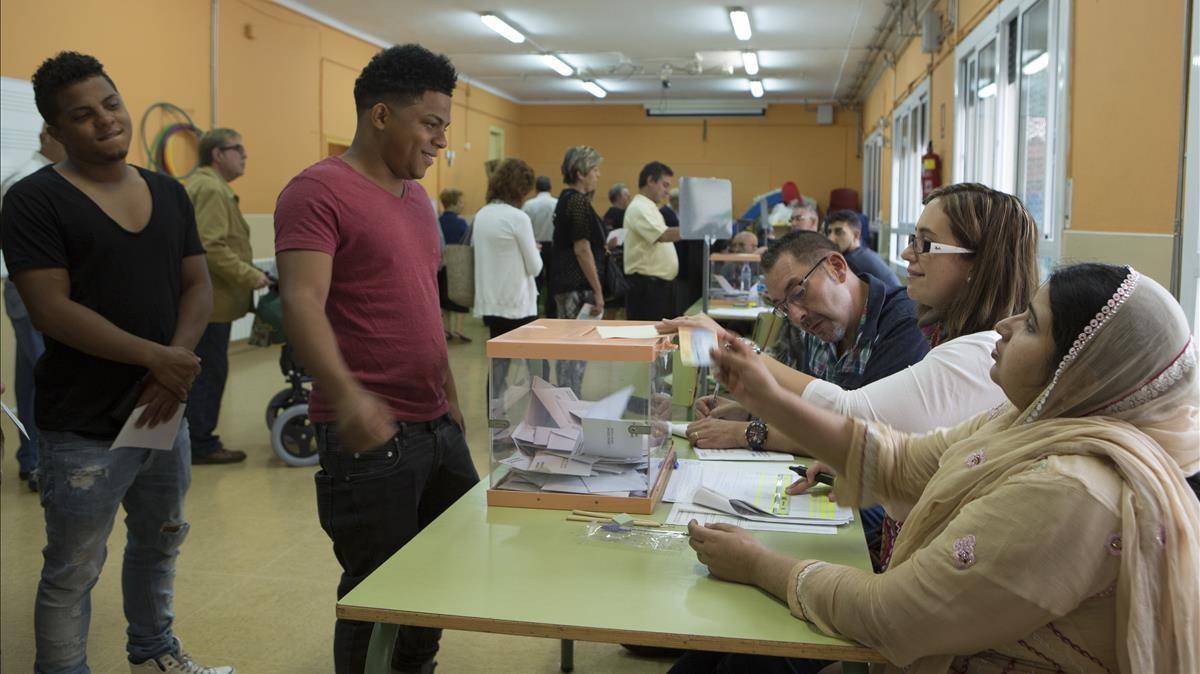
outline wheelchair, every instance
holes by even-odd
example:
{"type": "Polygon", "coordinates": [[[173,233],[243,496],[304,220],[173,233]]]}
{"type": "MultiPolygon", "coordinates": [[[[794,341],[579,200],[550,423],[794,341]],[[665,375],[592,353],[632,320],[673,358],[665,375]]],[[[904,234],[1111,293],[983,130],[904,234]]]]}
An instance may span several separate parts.
{"type": "Polygon", "coordinates": [[[282,345],[279,361],[280,371],[289,386],[274,394],[266,406],[265,420],[270,436],[272,449],[280,459],[290,466],[311,466],[319,463],[316,430],[308,415],[312,378],[305,370],[287,341],[283,326],[281,301],[278,294],[277,281],[271,277],[268,292],[258,300],[250,343],[256,346],[282,345]]]}

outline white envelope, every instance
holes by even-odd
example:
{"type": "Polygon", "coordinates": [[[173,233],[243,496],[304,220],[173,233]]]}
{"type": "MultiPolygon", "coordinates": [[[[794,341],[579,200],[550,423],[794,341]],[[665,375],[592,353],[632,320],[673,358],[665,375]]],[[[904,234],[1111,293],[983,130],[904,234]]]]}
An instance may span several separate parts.
{"type": "Polygon", "coordinates": [[[173,416],[168,420],[152,428],[145,426],[141,428],[136,427],[136,422],[149,405],[143,405],[135,408],[109,449],[123,448],[127,447],[158,450],[171,450],[174,445],[174,440],[179,430],[186,405],[180,402],[173,416]]]}
{"type": "Polygon", "coordinates": [[[548,452],[538,452],[532,458],[529,464],[528,471],[560,475],[587,476],[592,474],[592,462],[585,459],[567,457],[548,452]]]}
{"type": "Polygon", "coordinates": [[[639,459],[647,453],[649,435],[630,435],[629,426],[639,425],[644,422],[620,420],[583,418],[582,422],[583,436],[583,445],[579,452],[593,456],[618,459],[639,459]]]}

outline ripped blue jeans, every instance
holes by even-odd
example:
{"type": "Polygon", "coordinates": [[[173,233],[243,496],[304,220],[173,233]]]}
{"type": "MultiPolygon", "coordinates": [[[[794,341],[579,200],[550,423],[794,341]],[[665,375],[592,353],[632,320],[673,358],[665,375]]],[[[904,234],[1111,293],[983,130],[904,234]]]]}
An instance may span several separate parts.
{"type": "Polygon", "coordinates": [[[36,597],[35,614],[36,649],[35,670],[36,674],[80,674],[90,672],[86,661],[87,639],[91,611],[90,592],[98,579],[107,555],[107,542],[119,506],[125,506],[127,535],[122,574],[122,585],[130,661],[139,662],[174,651],[172,600],[175,560],[189,527],[183,516],[183,499],[190,483],[190,442],[185,419],[170,451],[125,448],[109,449],[111,441],[94,440],[70,433],[43,431],[39,439],[40,494],[46,521],[47,543],[43,551],[44,563],[36,597]]]}

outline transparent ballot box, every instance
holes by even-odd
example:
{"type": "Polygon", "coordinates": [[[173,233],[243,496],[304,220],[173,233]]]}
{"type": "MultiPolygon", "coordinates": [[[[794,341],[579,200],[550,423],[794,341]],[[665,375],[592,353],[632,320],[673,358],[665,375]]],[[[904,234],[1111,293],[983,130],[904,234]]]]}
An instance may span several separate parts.
{"type": "Polygon", "coordinates": [[[714,253],[709,256],[708,301],[708,305],[718,307],[756,307],[761,305],[759,297],[765,286],[765,282],[761,265],[761,255],[754,253],[714,253]]]}
{"type": "Polygon", "coordinates": [[[637,336],[654,334],[651,322],[540,319],[487,342],[490,457],[489,505],[648,514],[659,504],[675,463],[670,432],[672,357],[675,347],[667,336],[637,336]],[[615,337],[609,330],[625,333],[615,337]]]}

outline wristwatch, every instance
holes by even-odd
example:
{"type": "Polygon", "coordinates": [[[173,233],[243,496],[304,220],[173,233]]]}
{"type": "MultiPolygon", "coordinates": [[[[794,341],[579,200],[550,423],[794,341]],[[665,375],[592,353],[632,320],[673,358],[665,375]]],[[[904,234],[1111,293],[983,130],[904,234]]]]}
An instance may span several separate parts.
{"type": "Polygon", "coordinates": [[[763,451],[764,446],[768,435],[768,426],[760,419],[753,419],[747,426],[745,432],[748,447],[754,451],[763,451]]]}

